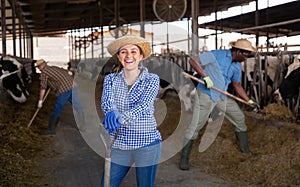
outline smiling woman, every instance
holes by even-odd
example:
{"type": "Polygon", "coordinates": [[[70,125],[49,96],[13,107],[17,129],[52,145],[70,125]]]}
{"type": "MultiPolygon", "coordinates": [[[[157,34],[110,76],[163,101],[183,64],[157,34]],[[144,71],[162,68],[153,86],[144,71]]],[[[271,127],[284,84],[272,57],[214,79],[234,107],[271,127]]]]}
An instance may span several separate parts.
{"type": "Polygon", "coordinates": [[[138,46],[131,44],[121,47],[117,55],[119,60],[122,65],[124,69],[124,73],[125,81],[126,81],[128,85],[132,85],[141,72],[138,67],[139,66],[139,62],[143,59],[143,54],[142,50],[138,46]]]}
{"type": "Polygon", "coordinates": [[[105,169],[102,181],[102,186],[119,186],[123,179],[126,175],[132,165],[135,164],[136,170],[137,182],[138,186],[142,186],[153,187],[158,163],[160,159],[162,143],[162,138],[157,126],[156,120],[154,114],[154,102],[159,90],[159,77],[155,74],[149,73],[147,68],[140,65],[141,61],[150,56],[151,52],[150,43],[143,38],[139,37],[128,36],[117,39],[112,42],[108,45],[108,50],[111,55],[119,60],[119,64],[115,72],[105,76],[103,87],[101,102],[102,110],[105,116],[103,123],[104,127],[110,136],[111,142],[110,141],[111,148],[107,149],[106,152],[112,152],[106,155],[106,160],[111,160],[111,163],[105,163],[105,169]]]}

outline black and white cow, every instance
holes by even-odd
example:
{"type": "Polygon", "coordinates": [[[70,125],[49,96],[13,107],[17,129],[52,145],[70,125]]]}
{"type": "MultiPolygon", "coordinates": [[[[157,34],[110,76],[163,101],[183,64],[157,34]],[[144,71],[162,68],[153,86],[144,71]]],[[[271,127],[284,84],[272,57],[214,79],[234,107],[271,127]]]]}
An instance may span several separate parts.
{"type": "MultiPolygon", "coordinates": [[[[277,71],[280,59],[276,56],[260,56],[258,57],[262,72],[260,73],[264,73],[267,68],[268,76],[267,74],[269,81],[270,79],[273,83],[275,80],[277,71]],[[265,66],[265,61],[267,61],[267,63],[265,66]]],[[[245,62],[243,62],[241,63],[243,72],[247,71],[247,75],[246,75],[248,80],[251,81],[253,80],[253,73],[255,68],[256,62],[254,57],[253,57],[246,59],[246,64],[245,62]]],[[[282,55],[282,65],[286,67],[290,65],[293,58],[292,56],[288,55],[282,55]]]]}
{"type": "Polygon", "coordinates": [[[22,81],[20,76],[22,72],[21,72],[23,67],[22,64],[21,64],[16,61],[4,59],[2,58],[0,62],[0,79],[2,80],[2,84],[5,89],[16,102],[22,103],[26,102],[29,95],[29,94],[24,85],[23,81],[22,81]]]}
{"type": "Polygon", "coordinates": [[[277,95],[279,101],[280,101],[293,98],[297,96],[298,96],[299,92],[300,84],[300,67],[293,71],[284,79],[283,80],[279,87],[274,93],[276,95],[277,95]]]}
{"type": "Polygon", "coordinates": [[[242,77],[242,83],[247,92],[253,97],[257,99],[260,103],[261,106],[265,105],[273,96],[273,92],[281,82],[285,73],[285,71],[292,61],[294,59],[292,55],[284,54],[285,55],[274,56],[266,55],[264,56],[260,55],[256,58],[258,58],[258,63],[254,57],[248,58],[246,62],[241,62],[243,72],[242,77]],[[257,71],[255,75],[255,68],[257,65],[257,71]],[[256,98],[259,93],[261,93],[260,97],[256,98]]]}
{"type": "Polygon", "coordinates": [[[297,97],[299,95],[300,83],[300,65],[299,58],[300,56],[299,56],[295,58],[293,63],[287,67],[288,70],[286,75],[276,91],[274,93],[275,98],[279,101],[286,101],[286,99],[289,99],[297,97]]]}
{"type": "Polygon", "coordinates": [[[300,91],[300,67],[298,67],[298,68],[294,70],[285,77],[279,87],[274,93],[274,100],[278,102],[279,103],[284,103],[294,114],[299,121],[300,119],[299,111],[300,91]]]}
{"type": "Polygon", "coordinates": [[[31,83],[31,75],[32,73],[36,73],[36,67],[34,65],[35,61],[29,58],[24,58],[9,56],[7,56],[2,59],[7,60],[8,60],[13,62],[18,68],[21,71],[18,71],[18,74],[21,79],[22,82],[23,80],[23,83],[28,84],[26,83],[31,83]]]}

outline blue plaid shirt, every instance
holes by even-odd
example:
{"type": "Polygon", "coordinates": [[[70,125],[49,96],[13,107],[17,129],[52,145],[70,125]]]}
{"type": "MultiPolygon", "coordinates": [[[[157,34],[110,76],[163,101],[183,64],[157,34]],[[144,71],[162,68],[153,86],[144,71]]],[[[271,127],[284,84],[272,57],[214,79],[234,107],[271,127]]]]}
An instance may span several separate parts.
{"type": "MultiPolygon", "coordinates": [[[[159,77],[155,74],[149,73],[147,68],[143,67],[139,67],[141,73],[130,89],[126,83],[124,77],[124,72],[123,70],[117,73],[108,74],[104,80],[101,104],[102,109],[105,115],[112,110],[118,111],[122,116],[122,125],[118,130],[119,132],[116,140],[112,147],[124,150],[131,150],[146,146],[156,140],[161,138],[160,132],[158,131],[156,121],[154,115],[154,101],[158,93],[159,87],[159,77]]],[[[114,137],[115,133],[110,132],[111,141],[114,137]]]]}

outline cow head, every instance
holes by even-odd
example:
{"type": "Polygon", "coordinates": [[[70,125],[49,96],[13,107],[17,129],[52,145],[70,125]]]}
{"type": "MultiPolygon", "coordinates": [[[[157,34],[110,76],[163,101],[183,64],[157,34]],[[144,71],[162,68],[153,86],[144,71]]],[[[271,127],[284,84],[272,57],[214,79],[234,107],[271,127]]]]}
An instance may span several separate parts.
{"type": "Polygon", "coordinates": [[[277,103],[283,103],[283,99],[279,90],[278,88],[273,94],[274,98],[277,103]]]}
{"type": "Polygon", "coordinates": [[[299,93],[300,83],[300,67],[294,70],[285,78],[283,80],[279,87],[274,93],[275,98],[276,98],[280,101],[292,98],[297,97],[299,93]]]}
{"type": "Polygon", "coordinates": [[[2,59],[0,63],[0,75],[2,80],[2,84],[5,89],[14,100],[20,103],[24,103],[27,100],[28,92],[25,88],[23,83],[20,79],[19,75],[18,74],[18,66],[13,62],[9,60],[4,60],[2,59]]]}

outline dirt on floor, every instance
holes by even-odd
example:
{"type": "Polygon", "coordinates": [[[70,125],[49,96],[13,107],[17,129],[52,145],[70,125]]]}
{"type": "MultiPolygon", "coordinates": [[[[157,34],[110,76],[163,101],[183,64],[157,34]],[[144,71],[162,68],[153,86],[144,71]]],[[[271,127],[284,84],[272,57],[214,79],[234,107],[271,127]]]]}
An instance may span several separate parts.
{"type": "MultiPolygon", "coordinates": [[[[45,148],[52,142],[50,138],[40,136],[38,133],[41,129],[45,129],[48,123],[48,119],[51,111],[51,107],[40,110],[29,129],[28,126],[29,123],[37,109],[37,105],[39,89],[39,83],[38,78],[36,75],[30,85],[26,85],[30,96],[26,102],[27,103],[22,104],[15,102],[7,93],[3,88],[0,91],[1,95],[0,100],[0,150],[0,186],[35,186],[37,181],[42,177],[31,168],[37,167],[39,158],[40,159],[48,155],[44,152],[45,148]]],[[[54,96],[50,94],[45,102],[45,105],[52,106],[54,101],[54,96]]]]}
{"type": "MultiPolygon", "coordinates": [[[[229,121],[225,120],[221,129],[215,141],[205,152],[199,153],[198,149],[201,135],[194,144],[190,159],[191,168],[201,168],[202,171],[212,176],[222,179],[238,186],[300,186],[300,125],[294,122],[294,118],[290,112],[285,106],[277,104],[271,104],[263,109],[261,113],[256,113],[245,110],[246,122],[248,127],[249,145],[255,156],[248,156],[240,153],[235,141],[234,127],[229,121]]],[[[44,107],[39,113],[32,124],[30,128],[26,128],[36,109],[38,98],[38,77],[34,77],[32,83],[27,86],[30,93],[29,100],[24,104],[19,104],[9,98],[5,91],[1,90],[0,105],[0,137],[1,145],[0,160],[0,186],[40,186],[44,176],[34,168],[38,168],[40,163],[45,159],[50,160],[54,153],[49,154],[48,146],[52,143],[53,138],[40,136],[39,131],[47,127],[48,119],[53,108],[49,107],[44,107]]],[[[164,139],[167,139],[175,130],[180,118],[180,103],[179,98],[175,93],[170,93],[163,98],[168,110],[165,118],[159,128],[164,139]]],[[[55,94],[49,94],[46,106],[53,106],[55,98],[55,94]]],[[[173,169],[170,174],[176,175],[180,170],[173,169]]],[[[100,98],[99,93],[95,91],[97,100],[100,98]]],[[[96,89],[101,89],[100,81],[96,89]]],[[[204,129],[200,132],[203,133],[204,129]]]]}

